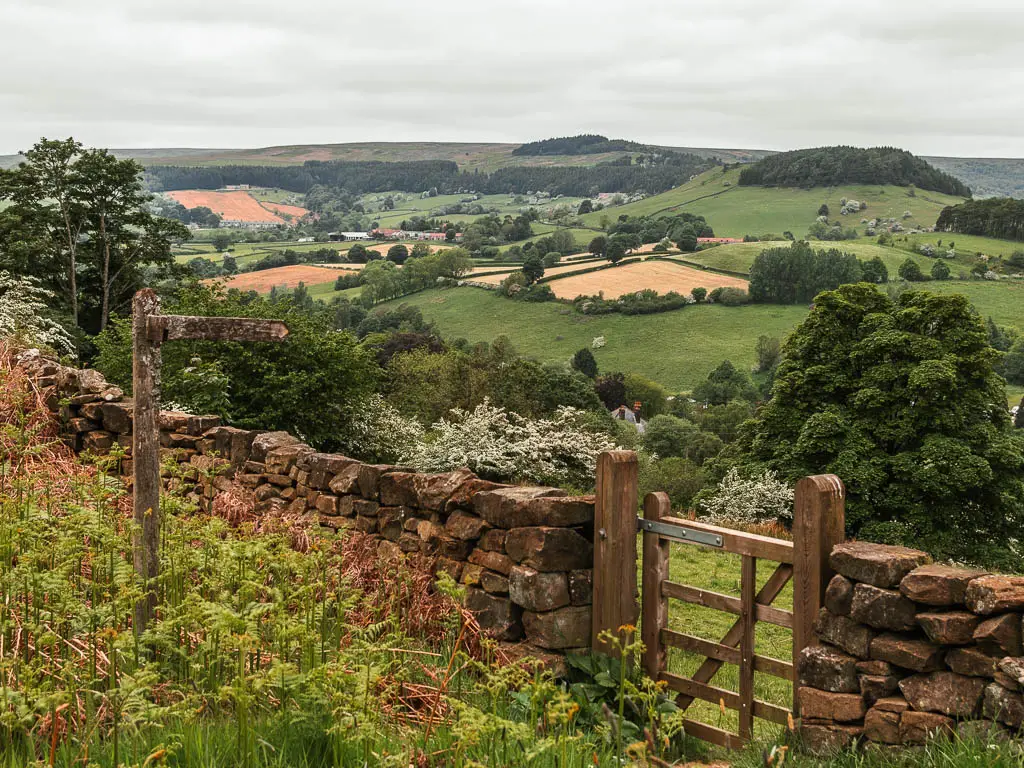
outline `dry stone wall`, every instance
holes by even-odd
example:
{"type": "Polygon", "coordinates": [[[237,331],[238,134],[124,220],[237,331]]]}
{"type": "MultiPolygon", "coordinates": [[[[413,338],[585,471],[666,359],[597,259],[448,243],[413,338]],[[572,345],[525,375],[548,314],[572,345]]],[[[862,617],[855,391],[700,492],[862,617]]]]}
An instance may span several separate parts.
{"type": "Polygon", "coordinates": [[[920,745],[933,735],[970,729],[999,734],[1017,733],[1024,724],[1024,647],[1022,643],[1022,614],[1024,610],[1024,578],[935,564],[926,553],[906,548],[848,541],[834,548],[829,561],[837,574],[829,583],[815,629],[820,644],[803,650],[798,663],[801,732],[806,745],[820,752],[847,746],[856,739],[891,745],[920,745]]]}
{"type": "MultiPolygon", "coordinates": [[[[163,485],[210,511],[217,496],[240,486],[253,492],[257,515],[271,512],[316,513],[322,534],[329,537],[351,529],[377,538],[380,556],[401,557],[415,552],[426,556],[431,568],[445,571],[466,586],[466,602],[485,631],[502,641],[522,641],[551,652],[588,647],[591,627],[594,497],[572,496],[557,488],[512,486],[482,480],[467,469],[426,475],[401,466],[367,464],[345,456],[318,452],[286,432],[251,431],[223,425],[217,417],[162,410],[159,420],[163,485]]],[[[121,455],[116,469],[129,479],[132,473],[131,438],[134,404],[97,372],[64,367],[33,352],[21,354],[19,361],[46,393],[48,405],[59,417],[63,437],[75,451],[121,455]]]]}

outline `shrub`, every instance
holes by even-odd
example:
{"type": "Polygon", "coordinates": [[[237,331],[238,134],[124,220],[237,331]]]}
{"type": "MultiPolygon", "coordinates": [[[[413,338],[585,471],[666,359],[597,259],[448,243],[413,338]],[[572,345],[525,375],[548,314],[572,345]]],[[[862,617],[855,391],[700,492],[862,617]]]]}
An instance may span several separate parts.
{"type": "Polygon", "coordinates": [[[719,524],[744,524],[748,525],[792,519],[794,490],[777,478],[774,472],[768,471],[747,477],[742,476],[737,468],[733,467],[727,473],[713,493],[699,504],[702,510],[712,522],[719,524]]]}
{"type": "Polygon", "coordinates": [[[624,380],[626,404],[631,405],[638,400],[641,404],[641,416],[646,419],[665,412],[667,404],[667,392],[661,385],[636,374],[625,374],[624,380]]]}
{"type": "Polygon", "coordinates": [[[659,414],[649,420],[643,438],[643,446],[647,451],[660,457],[684,457],[689,442],[698,431],[698,427],[691,422],[668,414],[659,414]]]}
{"type": "Polygon", "coordinates": [[[695,434],[688,444],[684,453],[685,458],[698,465],[703,465],[707,460],[715,457],[721,452],[725,445],[724,441],[715,434],[701,431],[695,434]]]}
{"type": "Polygon", "coordinates": [[[919,282],[925,280],[925,276],[917,262],[910,258],[908,258],[899,266],[898,273],[901,279],[911,282],[919,282]]]}
{"type": "Polygon", "coordinates": [[[425,472],[440,472],[466,466],[483,478],[507,481],[527,481],[558,486],[593,487],[597,455],[615,446],[606,436],[582,429],[584,414],[576,409],[561,407],[552,418],[532,420],[501,408],[496,408],[486,401],[471,411],[453,409],[448,419],[443,419],[432,426],[428,438],[420,442],[407,458],[412,465],[425,472]]]}
{"type": "Polygon", "coordinates": [[[572,368],[592,379],[596,377],[598,373],[598,366],[595,358],[590,349],[586,348],[582,348],[573,355],[571,362],[572,368]]]}
{"type": "Polygon", "coordinates": [[[639,482],[641,497],[651,492],[661,491],[667,493],[674,509],[684,510],[689,508],[694,497],[703,489],[705,482],[704,470],[685,458],[671,457],[653,461],[641,466],[639,482]]]}
{"type": "Polygon", "coordinates": [[[936,261],[932,266],[930,273],[933,280],[945,280],[950,279],[951,271],[948,265],[942,261],[936,261]]]}
{"type": "Polygon", "coordinates": [[[0,272],[0,335],[14,339],[20,344],[27,346],[41,346],[61,354],[75,356],[75,346],[71,334],[59,323],[51,319],[48,303],[56,295],[41,286],[35,277],[13,275],[5,270],[0,272]]]}
{"type": "Polygon", "coordinates": [[[718,287],[711,291],[709,299],[713,303],[717,303],[726,306],[739,306],[750,302],[750,297],[748,293],[742,289],[731,287],[718,287]]]}
{"type": "Polygon", "coordinates": [[[725,360],[709,373],[706,379],[695,387],[693,391],[693,398],[698,401],[714,405],[725,404],[735,399],[756,400],[756,392],[748,376],[733,365],[730,360],[725,360]]]}
{"type": "Polygon", "coordinates": [[[696,303],[703,302],[707,296],[708,292],[706,288],[702,287],[696,287],[691,290],[691,295],[696,303]]]}
{"type": "Polygon", "coordinates": [[[774,367],[778,361],[781,354],[781,343],[778,338],[765,335],[759,336],[755,346],[755,350],[757,361],[755,370],[760,373],[768,371],[774,367]]]}

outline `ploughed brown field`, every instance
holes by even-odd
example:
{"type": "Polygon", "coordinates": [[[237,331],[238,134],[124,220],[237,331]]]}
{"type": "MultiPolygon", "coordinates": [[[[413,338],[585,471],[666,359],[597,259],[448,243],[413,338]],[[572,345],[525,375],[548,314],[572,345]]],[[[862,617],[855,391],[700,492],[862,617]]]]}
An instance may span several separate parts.
{"type": "Polygon", "coordinates": [[[709,290],[719,287],[734,287],[746,290],[749,284],[746,280],[696,269],[670,262],[658,260],[633,263],[576,276],[570,276],[547,283],[558,298],[573,299],[581,295],[595,295],[602,292],[606,298],[613,298],[651,288],[662,295],[672,291],[683,294],[689,293],[693,288],[703,287],[709,290]]]}
{"type": "Polygon", "coordinates": [[[205,206],[225,220],[265,223],[287,224],[289,222],[279,213],[285,213],[291,216],[293,221],[309,213],[306,209],[296,206],[271,203],[262,204],[245,191],[176,190],[165,194],[189,209],[205,206]]]}
{"type": "MultiPolygon", "coordinates": [[[[242,291],[256,291],[260,293],[267,293],[274,287],[296,288],[300,282],[310,286],[335,281],[339,274],[339,269],[307,265],[291,265],[271,269],[239,274],[224,281],[227,288],[236,288],[242,291]]],[[[217,282],[219,279],[203,281],[205,282],[217,282]]]]}

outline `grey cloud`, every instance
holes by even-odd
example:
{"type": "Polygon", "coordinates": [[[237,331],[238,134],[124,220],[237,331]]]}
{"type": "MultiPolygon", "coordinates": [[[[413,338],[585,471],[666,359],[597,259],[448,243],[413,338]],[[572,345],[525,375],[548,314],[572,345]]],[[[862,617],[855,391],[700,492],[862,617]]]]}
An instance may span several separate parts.
{"type": "Polygon", "coordinates": [[[675,145],[783,148],[831,143],[897,144],[922,154],[1024,156],[1024,72],[1017,42],[1024,37],[1024,6],[1017,0],[981,0],[969,6],[947,0],[864,0],[855,4],[802,0],[640,0],[626,4],[609,0],[435,0],[431,3],[391,0],[363,3],[316,0],[175,0],[0,0],[5,37],[0,63],[7,75],[0,84],[0,153],[27,147],[41,135],[70,135],[99,146],[250,146],[349,141],[515,141],[587,131],[675,145]]]}

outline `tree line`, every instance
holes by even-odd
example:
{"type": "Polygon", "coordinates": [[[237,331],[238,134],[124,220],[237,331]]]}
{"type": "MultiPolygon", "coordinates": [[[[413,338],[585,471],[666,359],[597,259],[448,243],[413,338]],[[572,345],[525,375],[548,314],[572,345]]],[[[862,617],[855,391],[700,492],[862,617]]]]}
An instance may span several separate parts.
{"type": "Polygon", "coordinates": [[[1011,198],[988,198],[979,200],[970,200],[957,205],[945,207],[937,218],[936,230],[1019,241],[1024,241],[1024,201],[1011,198]]]}
{"type": "Polygon", "coordinates": [[[260,166],[240,165],[199,167],[153,166],[146,169],[146,180],[152,189],[159,191],[185,189],[217,189],[236,184],[278,188],[305,194],[317,186],[343,189],[354,195],[393,190],[412,192],[433,191],[447,195],[471,189],[484,194],[521,194],[544,192],[554,195],[585,197],[601,192],[643,192],[655,194],[679,185],[710,166],[711,162],[693,155],[673,153],[672,163],[604,164],[591,167],[508,167],[489,173],[460,171],[456,163],[442,160],[390,162],[370,161],[308,161],[300,166],[260,166]]]}
{"type": "Polygon", "coordinates": [[[833,146],[790,151],[769,156],[742,169],[739,178],[739,185],[802,187],[831,186],[845,184],[888,184],[902,186],[913,185],[920,188],[965,197],[971,197],[971,189],[960,180],[934,167],[924,160],[904,150],[892,147],[860,148],[849,146],[833,146]]]}

